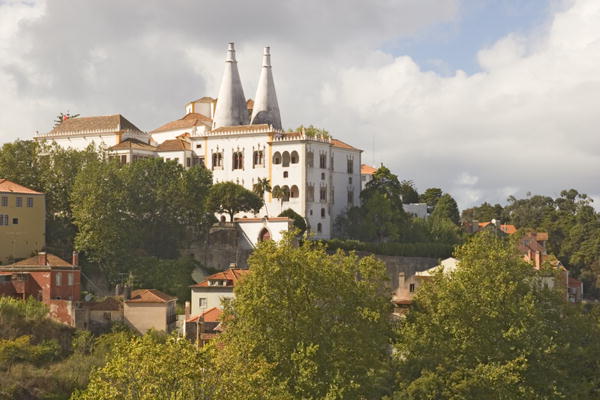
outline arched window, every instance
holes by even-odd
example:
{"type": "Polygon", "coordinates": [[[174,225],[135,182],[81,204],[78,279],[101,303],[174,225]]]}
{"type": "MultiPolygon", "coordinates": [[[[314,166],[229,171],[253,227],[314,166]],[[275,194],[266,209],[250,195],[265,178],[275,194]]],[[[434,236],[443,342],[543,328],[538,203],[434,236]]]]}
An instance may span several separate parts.
{"type": "Polygon", "coordinates": [[[291,156],[291,163],[294,164],[298,163],[299,161],[299,156],[297,151],[292,151],[291,156]]]}
{"type": "Polygon", "coordinates": [[[322,225],[323,224],[319,223],[317,225],[317,232],[320,233],[322,232],[322,225]]]}
{"type": "Polygon", "coordinates": [[[281,154],[279,152],[275,152],[273,155],[273,164],[281,164],[281,154]]]}
{"type": "Polygon", "coordinates": [[[298,198],[299,196],[299,190],[297,186],[295,185],[293,185],[290,190],[290,197],[293,198],[298,198]]]}
{"type": "Polygon", "coordinates": [[[290,190],[289,186],[286,185],[282,187],[282,190],[284,195],[283,197],[283,201],[289,201],[290,195],[290,190]]]}
{"type": "Polygon", "coordinates": [[[239,169],[243,169],[243,153],[241,152],[234,152],[233,155],[233,162],[232,169],[234,170],[239,169]]]}
{"type": "Polygon", "coordinates": [[[255,168],[258,166],[264,166],[264,152],[261,150],[257,150],[253,152],[253,167],[255,168]]]}
{"type": "Polygon", "coordinates": [[[321,208],[321,217],[324,218],[325,218],[326,214],[325,208],[321,208]]]}
{"type": "Polygon", "coordinates": [[[223,223],[227,222],[226,221],[226,218],[223,214],[220,218],[220,222],[223,223]]]}
{"type": "Polygon", "coordinates": [[[212,167],[213,169],[218,168],[222,168],[223,166],[223,153],[221,152],[217,152],[212,154],[212,167]]]}
{"type": "Polygon", "coordinates": [[[289,152],[285,151],[282,156],[282,166],[284,167],[288,167],[290,163],[290,156],[289,152]]]}
{"type": "Polygon", "coordinates": [[[267,228],[263,228],[259,234],[259,239],[258,237],[259,242],[261,242],[271,240],[271,235],[267,228]]]}

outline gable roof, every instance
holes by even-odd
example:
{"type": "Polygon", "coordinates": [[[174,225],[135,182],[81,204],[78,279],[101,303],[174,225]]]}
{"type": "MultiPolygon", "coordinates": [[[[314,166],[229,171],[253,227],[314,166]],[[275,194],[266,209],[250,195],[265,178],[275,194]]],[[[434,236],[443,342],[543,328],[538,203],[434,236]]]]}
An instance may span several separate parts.
{"type": "Polygon", "coordinates": [[[236,283],[251,271],[246,269],[230,268],[226,270],[209,276],[203,281],[191,286],[192,287],[214,287],[209,285],[209,281],[214,280],[223,280],[227,281],[226,286],[215,286],[218,287],[235,287],[236,283]]]}
{"type": "Polygon", "coordinates": [[[191,150],[191,144],[185,140],[179,138],[167,140],[162,143],[157,147],[156,151],[159,152],[182,151],[187,150],[191,150]]]}
{"type": "Polygon", "coordinates": [[[217,307],[213,307],[196,316],[190,318],[185,322],[197,322],[201,317],[203,322],[220,322],[223,311],[222,309],[217,307]]]}
{"type": "Polygon", "coordinates": [[[169,122],[151,131],[150,133],[157,133],[175,130],[184,129],[190,129],[197,126],[204,125],[211,128],[212,120],[208,117],[199,113],[190,113],[177,120],[169,122]]]}
{"type": "Polygon", "coordinates": [[[72,264],[51,253],[46,253],[46,264],[39,263],[42,258],[38,255],[16,262],[11,266],[24,267],[38,267],[42,266],[59,267],[73,267],[72,264]]]}
{"type": "Polygon", "coordinates": [[[177,298],[166,294],[158,290],[154,289],[138,289],[131,292],[131,298],[125,301],[127,303],[167,303],[171,301],[175,301],[177,298]]]}
{"type": "Polygon", "coordinates": [[[108,149],[109,151],[124,150],[130,150],[134,149],[151,151],[155,151],[156,147],[137,139],[133,138],[128,138],[113,146],[108,149]]]}
{"type": "Polygon", "coordinates": [[[351,150],[356,150],[360,151],[360,150],[338,139],[336,139],[332,138],[331,141],[332,146],[344,149],[351,150]]]}
{"type": "MultiPolygon", "coordinates": [[[[505,233],[510,235],[516,233],[517,229],[514,225],[506,224],[501,224],[500,226],[500,230],[505,233]]],[[[490,222],[483,222],[479,223],[479,228],[484,228],[490,225],[492,223],[490,222]]]]}
{"type": "Polygon", "coordinates": [[[364,175],[370,175],[374,174],[377,170],[377,169],[373,167],[366,164],[361,164],[361,174],[364,175]]]}
{"type": "Polygon", "coordinates": [[[35,191],[24,186],[18,184],[7,179],[0,179],[0,192],[11,193],[34,194],[43,194],[43,193],[35,191]]]}
{"type": "Polygon", "coordinates": [[[122,131],[133,131],[142,133],[142,131],[119,113],[114,115],[104,116],[82,117],[70,118],[64,121],[54,128],[47,134],[48,136],[59,135],[67,133],[78,133],[99,132],[114,133],[122,131]]]}

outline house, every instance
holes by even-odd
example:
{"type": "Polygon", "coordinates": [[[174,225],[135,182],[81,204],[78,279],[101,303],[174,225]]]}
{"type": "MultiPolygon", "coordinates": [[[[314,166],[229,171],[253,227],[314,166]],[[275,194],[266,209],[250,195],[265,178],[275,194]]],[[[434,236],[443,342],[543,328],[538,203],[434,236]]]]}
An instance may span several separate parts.
{"type": "Polygon", "coordinates": [[[177,298],[170,296],[156,289],[139,289],[131,292],[131,296],[125,299],[123,304],[124,322],[138,333],[143,334],[151,329],[159,331],[170,332],[175,328],[176,322],[176,302],[177,298]]]}
{"type": "Polygon", "coordinates": [[[89,330],[97,335],[109,331],[113,323],[118,322],[123,322],[124,318],[123,303],[122,298],[116,297],[106,297],[105,299],[86,302],[83,302],[77,311],[76,326],[78,329],[89,330]]]}
{"type": "Polygon", "coordinates": [[[29,257],[45,247],[45,194],[33,190],[5,179],[0,179],[0,264],[5,264],[17,259],[29,257]]]}
{"type": "Polygon", "coordinates": [[[364,190],[367,184],[373,179],[373,175],[377,170],[377,168],[375,168],[369,165],[365,164],[361,164],[360,170],[361,178],[361,190],[364,190]]]}
{"type": "Polygon", "coordinates": [[[268,218],[236,218],[235,221],[246,241],[249,246],[254,247],[260,242],[268,240],[280,241],[283,237],[283,234],[291,229],[293,225],[293,220],[287,217],[274,217],[268,218]]]}
{"type": "MultiPolygon", "coordinates": [[[[246,100],[238,70],[234,44],[230,43],[227,50],[223,77],[217,98],[205,97],[186,103],[184,117],[166,123],[148,133],[143,132],[120,115],[67,119],[48,133],[35,137],[41,141],[53,141],[64,147],[84,148],[89,144],[103,145],[111,156],[118,157],[121,162],[132,162],[140,158],[153,156],[177,162],[186,168],[196,165],[202,165],[211,170],[214,183],[232,181],[251,190],[259,179],[267,178],[274,190],[280,187],[285,195],[275,199],[270,191],[265,194],[265,205],[258,215],[276,218],[283,210],[290,208],[306,219],[309,232],[317,239],[331,238],[335,219],[350,207],[360,205],[361,177],[361,150],[341,140],[325,135],[312,135],[304,131],[290,132],[284,131],[276,94],[269,46],[264,49],[255,99],[246,100]]],[[[237,217],[255,217],[249,213],[239,213],[237,217]]]]}
{"type": "Polygon", "coordinates": [[[185,336],[187,339],[196,343],[200,346],[202,346],[222,332],[221,327],[221,323],[223,312],[222,308],[213,307],[208,309],[200,314],[190,318],[187,318],[185,324],[185,336]]]}
{"type": "Polygon", "coordinates": [[[232,268],[228,269],[209,276],[204,280],[196,284],[191,286],[191,315],[198,315],[205,311],[212,308],[222,308],[222,300],[234,298],[234,288],[250,271],[246,269],[232,268]]]}
{"type": "Polygon", "coordinates": [[[0,295],[24,299],[30,297],[37,299],[49,307],[49,317],[71,326],[75,326],[75,311],[76,305],[80,298],[80,271],[77,252],[73,253],[72,262],[68,262],[52,254],[41,251],[38,255],[6,266],[0,266],[0,295]]]}
{"type": "Polygon", "coordinates": [[[407,276],[402,271],[399,275],[399,279],[398,286],[392,296],[392,302],[395,306],[395,314],[405,314],[412,303],[412,301],[419,287],[434,276],[438,271],[442,271],[444,273],[452,273],[457,267],[460,261],[455,258],[451,257],[443,260],[438,265],[423,271],[416,271],[413,275],[407,276]]]}

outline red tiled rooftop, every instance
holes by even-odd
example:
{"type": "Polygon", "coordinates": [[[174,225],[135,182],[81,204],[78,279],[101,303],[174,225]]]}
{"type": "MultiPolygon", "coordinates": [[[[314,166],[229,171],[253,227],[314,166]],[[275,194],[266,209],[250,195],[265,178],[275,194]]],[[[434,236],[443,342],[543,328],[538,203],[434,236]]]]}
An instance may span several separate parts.
{"type": "Polygon", "coordinates": [[[55,266],[58,267],[73,267],[73,265],[57,256],[47,252],[46,257],[46,264],[42,264],[41,261],[42,257],[38,255],[29,258],[15,263],[10,266],[25,267],[55,266]]]}
{"type": "Polygon", "coordinates": [[[364,175],[370,175],[374,174],[377,170],[377,169],[373,167],[366,164],[362,164],[361,167],[361,174],[364,175]]]}
{"type": "Polygon", "coordinates": [[[176,297],[173,297],[155,289],[140,289],[134,290],[131,294],[131,298],[126,301],[126,303],[165,303],[176,300],[176,297]]]}
{"type": "Polygon", "coordinates": [[[213,307],[196,316],[190,318],[185,322],[197,322],[202,318],[202,322],[220,322],[222,314],[223,314],[223,310],[217,307],[213,307]]]}
{"type": "Polygon", "coordinates": [[[335,147],[352,150],[360,150],[338,139],[333,139],[332,137],[331,142],[331,144],[335,147]]]}
{"type": "Polygon", "coordinates": [[[43,193],[35,191],[24,186],[18,184],[7,179],[0,179],[0,192],[9,193],[35,194],[43,194],[43,193]]]}
{"type": "Polygon", "coordinates": [[[250,272],[250,271],[246,269],[230,268],[226,270],[209,276],[203,281],[191,286],[192,287],[234,287],[238,281],[250,272]],[[212,280],[227,281],[226,286],[213,286],[209,285],[209,281],[214,281],[212,280]]]}

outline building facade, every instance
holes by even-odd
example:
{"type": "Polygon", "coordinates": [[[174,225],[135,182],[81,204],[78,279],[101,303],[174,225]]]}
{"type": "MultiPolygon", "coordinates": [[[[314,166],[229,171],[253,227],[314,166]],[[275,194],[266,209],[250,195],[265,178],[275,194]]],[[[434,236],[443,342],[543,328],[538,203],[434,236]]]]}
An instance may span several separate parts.
{"type": "Polygon", "coordinates": [[[5,264],[11,261],[29,257],[45,247],[45,195],[5,179],[0,179],[0,264],[5,264]]]}
{"type": "Polygon", "coordinates": [[[209,276],[204,280],[196,284],[191,286],[191,315],[194,316],[198,315],[209,309],[216,308],[222,308],[224,300],[234,298],[234,288],[241,278],[250,272],[249,270],[234,268],[230,268],[226,270],[209,276]]]}
{"type": "Polygon", "coordinates": [[[305,218],[310,232],[316,238],[331,238],[335,218],[348,208],[359,204],[361,185],[361,150],[328,135],[316,136],[304,132],[287,132],[283,130],[272,71],[270,49],[265,48],[255,100],[245,98],[237,67],[234,45],[230,43],[227,52],[223,77],[217,99],[204,97],[186,104],[184,117],[164,124],[146,134],[120,115],[104,117],[76,118],[67,120],[46,134],[38,136],[38,140],[55,142],[62,146],[81,149],[92,143],[106,148],[111,155],[123,162],[131,162],[143,157],[161,157],[166,160],[175,161],[187,168],[200,164],[212,171],[214,182],[232,181],[250,190],[259,179],[268,178],[273,189],[280,188],[283,195],[275,199],[271,192],[265,195],[265,207],[256,215],[240,213],[237,217],[276,217],[284,210],[290,208],[305,218]]]}
{"type": "Polygon", "coordinates": [[[125,299],[123,305],[124,322],[137,332],[143,334],[151,329],[168,333],[174,330],[176,325],[176,302],[177,298],[170,296],[156,289],[139,289],[133,291],[128,299],[125,299]]]}

